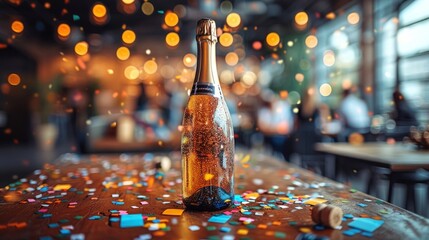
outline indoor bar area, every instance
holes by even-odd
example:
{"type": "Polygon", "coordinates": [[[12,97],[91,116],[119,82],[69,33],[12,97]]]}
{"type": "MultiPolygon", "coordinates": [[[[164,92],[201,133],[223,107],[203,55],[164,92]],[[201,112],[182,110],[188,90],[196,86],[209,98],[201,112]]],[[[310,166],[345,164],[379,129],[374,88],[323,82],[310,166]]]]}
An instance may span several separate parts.
{"type": "Polygon", "coordinates": [[[71,240],[146,240],[151,239],[194,240],[255,240],[276,239],[297,240],[410,239],[429,240],[429,10],[429,0],[0,0],[0,239],[71,240]]]}

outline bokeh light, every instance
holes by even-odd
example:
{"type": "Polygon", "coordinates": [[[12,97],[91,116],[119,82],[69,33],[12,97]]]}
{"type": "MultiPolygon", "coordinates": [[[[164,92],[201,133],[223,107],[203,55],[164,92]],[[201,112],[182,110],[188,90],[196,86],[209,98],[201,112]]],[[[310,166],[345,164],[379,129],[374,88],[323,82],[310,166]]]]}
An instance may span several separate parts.
{"type": "Polygon", "coordinates": [[[116,52],[116,55],[119,60],[127,60],[130,56],[130,52],[128,48],[123,46],[121,47],[119,47],[116,52]]]}
{"type": "Polygon", "coordinates": [[[144,2],[141,7],[142,12],[146,15],[148,16],[152,14],[154,11],[154,7],[152,3],[148,2],[144,2]]]}
{"type": "Polygon", "coordinates": [[[71,32],[71,29],[69,25],[65,23],[61,23],[63,24],[59,24],[57,28],[57,32],[59,36],[59,37],[64,38],[68,38],[71,32]]]}
{"type": "Polygon", "coordinates": [[[11,27],[12,31],[16,33],[22,33],[24,29],[24,24],[20,21],[18,20],[16,20],[12,22],[11,27]]]}
{"type": "Polygon", "coordinates": [[[334,12],[330,12],[326,14],[326,19],[327,19],[331,20],[336,18],[336,14],[334,12]]]}
{"type": "Polygon", "coordinates": [[[234,12],[229,14],[228,14],[226,18],[226,22],[229,27],[234,28],[238,27],[241,23],[241,18],[239,14],[234,12]]]}
{"type": "Polygon", "coordinates": [[[326,83],[325,83],[321,85],[319,89],[320,94],[325,97],[329,96],[332,92],[332,88],[330,84],[326,83]]]}
{"type": "Polygon", "coordinates": [[[250,71],[246,71],[243,75],[241,80],[242,80],[245,85],[249,86],[253,86],[255,83],[257,79],[257,77],[255,73],[250,71]]]}
{"type": "Polygon", "coordinates": [[[239,59],[238,55],[234,52],[228,52],[230,53],[226,54],[225,58],[225,62],[230,66],[234,66],[238,63],[239,59]]]}
{"type": "Polygon", "coordinates": [[[131,4],[135,2],[135,0],[123,0],[121,1],[125,4],[131,4]]]}
{"type": "Polygon", "coordinates": [[[323,58],[323,62],[325,66],[330,67],[334,65],[335,63],[335,55],[333,51],[329,50],[325,52],[323,58]]]}
{"type": "Polygon", "coordinates": [[[310,35],[306,37],[305,42],[306,46],[309,48],[315,48],[317,46],[318,42],[318,41],[317,37],[313,35],[310,35]]]}
{"type": "Polygon", "coordinates": [[[126,67],[124,71],[124,75],[127,79],[132,80],[134,80],[138,78],[140,74],[140,72],[138,68],[134,66],[130,65],[131,66],[126,67]]]}
{"type": "Polygon", "coordinates": [[[280,38],[278,34],[279,33],[273,32],[269,33],[266,37],[266,41],[269,46],[273,47],[277,46],[280,42],[280,38]]]}
{"type": "Polygon", "coordinates": [[[221,34],[219,38],[219,42],[222,46],[227,47],[231,46],[233,42],[233,36],[229,33],[225,33],[221,34]]]}
{"type": "Polygon", "coordinates": [[[176,13],[172,12],[169,12],[165,14],[165,16],[164,20],[166,25],[170,27],[173,27],[177,25],[179,20],[178,15],[176,13]]]}
{"type": "Polygon", "coordinates": [[[308,23],[308,16],[306,12],[298,12],[295,16],[295,20],[296,24],[300,25],[304,25],[308,23]]]}
{"type": "Polygon", "coordinates": [[[88,43],[84,41],[80,41],[82,42],[79,42],[75,45],[74,49],[76,54],[83,56],[83,55],[87,54],[88,50],[88,43]]]}
{"type": "Polygon", "coordinates": [[[355,25],[355,24],[359,23],[360,19],[360,17],[358,13],[354,12],[352,13],[351,13],[347,16],[347,20],[350,24],[355,25]]]}
{"type": "Polygon", "coordinates": [[[8,83],[13,86],[15,86],[19,85],[21,81],[21,77],[17,74],[15,73],[11,73],[10,75],[9,73],[8,79],[8,83]]]}
{"type": "Polygon", "coordinates": [[[107,12],[107,10],[106,8],[103,4],[99,3],[98,3],[93,6],[92,11],[93,15],[98,18],[102,18],[106,16],[107,12]]]}
{"type": "Polygon", "coordinates": [[[180,39],[179,35],[175,32],[171,32],[166,35],[166,39],[165,40],[168,46],[174,47],[178,45],[180,41],[180,39]]]}
{"type": "Polygon", "coordinates": [[[231,2],[229,1],[223,1],[220,5],[220,9],[223,14],[227,14],[231,12],[233,8],[233,6],[231,2]]]}
{"type": "Polygon", "coordinates": [[[122,34],[122,40],[124,43],[131,44],[136,40],[136,33],[135,35],[134,31],[130,30],[125,30],[122,34]]]}
{"type": "Polygon", "coordinates": [[[301,73],[297,73],[295,76],[295,80],[300,83],[304,81],[304,75],[301,73]]]}
{"type": "Polygon", "coordinates": [[[194,54],[190,53],[186,54],[183,58],[183,64],[187,67],[194,67],[197,61],[196,56],[194,54]]]}
{"type": "Polygon", "coordinates": [[[259,41],[254,41],[252,44],[253,49],[256,50],[260,50],[262,47],[262,43],[259,41]]]}
{"type": "Polygon", "coordinates": [[[143,67],[144,71],[148,74],[153,74],[157,71],[158,67],[158,64],[153,60],[150,60],[146,61],[143,67]]]}

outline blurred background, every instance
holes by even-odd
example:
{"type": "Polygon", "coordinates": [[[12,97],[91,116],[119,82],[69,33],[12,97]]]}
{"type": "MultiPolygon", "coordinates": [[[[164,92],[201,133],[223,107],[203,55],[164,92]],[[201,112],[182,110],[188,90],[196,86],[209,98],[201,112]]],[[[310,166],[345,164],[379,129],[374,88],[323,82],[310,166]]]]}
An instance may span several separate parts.
{"type": "Polygon", "coordinates": [[[83,0],[2,0],[0,4],[0,176],[1,186],[57,159],[60,154],[68,152],[77,153],[154,151],[180,150],[180,134],[183,109],[194,79],[196,63],[195,26],[200,18],[209,17],[215,20],[218,27],[217,62],[219,77],[234,123],[237,147],[257,149],[290,161],[296,161],[317,172],[324,172],[311,160],[320,157],[312,146],[317,142],[403,141],[413,131],[425,128],[429,122],[429,22],[428,1],[388,0],[236,0],[190,0],[186,1],[134,0],[101,1],[83,0]]]}

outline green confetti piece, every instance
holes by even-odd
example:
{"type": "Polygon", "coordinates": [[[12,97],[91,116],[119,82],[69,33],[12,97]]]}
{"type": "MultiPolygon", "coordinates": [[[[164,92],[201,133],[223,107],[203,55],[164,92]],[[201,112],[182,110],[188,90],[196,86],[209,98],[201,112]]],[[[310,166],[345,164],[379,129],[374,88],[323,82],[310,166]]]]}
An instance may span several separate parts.
{"type": "Polygon", "coordinates": [[[356,193],[358,191],[355,189],[350,189],[349,191],[352,193],[356,193]]]}
{"type": "Polygon", "coordinates": [[[296,226],[297,224],[297,222],[295,221],[289,221],[289,225],[292,226],[296,226]]]}
{"type": "Polygon", "coordinates": [[[389,211],[387,209],[383,209],[378,212],[381,214],[389,214],[389,211]]]}
{"type": "Polygon", "coordinates": [[[230,221],[229,224],[235,226],[239,225],[240,223],[236,221],[230,221]]]}
{"type": "Polygon", "coordinates": [[[280,232],[275,232],[274,236],[277,238],[282,238],[282,239],[286,238],[286,233],[280,232]]]}
{"type": "Polygon", "coordinates": [[[160,14],[164,14],[164,12],[165,11],[161,10],[156,11],[160,14]]]}
{"type": "Polygon", "coordinates": [[[80,20],[80,16],[73,14],[73,20],[76,21],[80,20]]]}
{"type": "Polygon", "coordinates": [[[376,204],[382,204],[384,202],[382,200],[378,199],[374,202],[376,202],[376,204]]]}
{"type": "Polygon", "coordinates": [[[62,219],[57,222],[61,223],[67,223],[70,221],[67,219],[62,219]]]}
{"type": "Polygon", "coordinates": [[[253,229],[256,228],[256,225],[252,224],[248,224],[245,226],[249,229],[253,229]]]}
{"type": "Polygon", "coordinates": [[[216,227],[214,226],[208,226],[205,228],[209,231],[213,231],[216,230],[216,227]]]}
{"type": "Polygon", "coordinates": [[[219,240],[221,239],[217,236],[210,236],[206,239],[211,240],[219,240]]]}
{"type": "Polygon", "coordinates": [[[79,220],[80,220],[84,217],[82,216],[78,215],[74,217],[74,219],[79,220]]]}

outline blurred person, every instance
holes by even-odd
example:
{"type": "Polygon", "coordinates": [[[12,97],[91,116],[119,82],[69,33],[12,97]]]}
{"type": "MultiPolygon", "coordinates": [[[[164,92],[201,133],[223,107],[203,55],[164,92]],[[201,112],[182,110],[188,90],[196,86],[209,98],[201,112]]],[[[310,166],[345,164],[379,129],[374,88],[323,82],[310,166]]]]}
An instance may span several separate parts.
{"type": "Polygon", "coordinates": [[[405,98],[403,94],[398,90],[400,89],[396,89],[392,94],[393,98],[394,108],[392,113],[391,114],[392,119],[396,122],[396,126],[403,126],[405,127],[416,126],[418,125],[418,121],[417,121],[415,109],[413,108],[405,98]]]}
{"type": "Polygon", "coordinates": [[[342,123],[342,129],[338,137],[338,141],[348,141],[349,134],[355,133],[366,134],[369,132],[370,124],[370,119],[368,113],[368,107],[366,103],[361,99],[354,94],[353,94],[351,89],[344,89],[342,102],[340,104],[338,111],[341,123],[342,123]]]}
{"type": "Polygon", "coordinates": [[[268,93],[269,96],[265,99],[265,103],[263,107],[259,109],[257,117],[257,123],[258,127],[263,134],[268,143],[271,145],[273,151],[283,154],[283,157],[288,160],[290,153],[287,147],[287,142],[289,135],[292,131],[293,127],[293,114],[289,102],[285,99],[281,99],[273,93],[268,93]]]}

